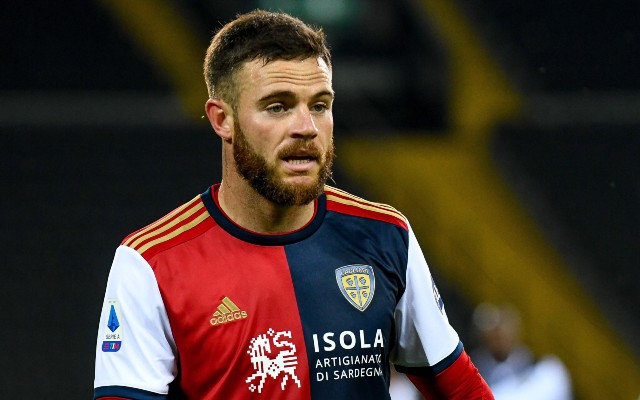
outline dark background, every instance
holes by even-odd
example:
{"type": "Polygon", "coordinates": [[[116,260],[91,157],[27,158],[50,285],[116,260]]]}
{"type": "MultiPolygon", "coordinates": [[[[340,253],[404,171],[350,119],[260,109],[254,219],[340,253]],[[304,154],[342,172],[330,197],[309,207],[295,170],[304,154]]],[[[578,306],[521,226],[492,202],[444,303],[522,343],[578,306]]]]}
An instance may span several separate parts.
{"type": "MultiPolygon", "coordinates": [[[[95,340],[102,299],[113,252],[123,237],[185,202],[220,178],[219,142],[205,121],[190,117],[181,108],[169,80],[99,1],[44,2],[40,0],[0,5],[0,195],[1,287],[0,397],[4,399],[79,399],[91,397],[95,340]]],[[[490,0],[479,2],[459,0],[458,4],[492,53],[527,99],[522,118],[497,128],[491,144],[495,162],[560,250],[626,338],[638,338],[640,298],[637,289],[640,240],[640,90],[638,2],[542,1],[524,3],[490,0]]],[[[449,108],[448,59],[425,19],[415,12],[415,1],[354,1],[346,1],[350,14],[325,26],[335,56],[336,138],[366,131],[373,135],[393,135],[406,131],[430,135],[446,135],[449,108]],[[417,78],[417,66],[430,72],[417,78]]],[[[205,44],[214,30],[237,13],[270,3],[265,1],[176,1],[170,2],[186,16],[205,44]]],[[[471,304],[444,281],[441,290],[456,323],[463,326],[471,304]]],[[[338,160],[337,185],[366,197],[366,190],[345,178],[338,160]]]]}

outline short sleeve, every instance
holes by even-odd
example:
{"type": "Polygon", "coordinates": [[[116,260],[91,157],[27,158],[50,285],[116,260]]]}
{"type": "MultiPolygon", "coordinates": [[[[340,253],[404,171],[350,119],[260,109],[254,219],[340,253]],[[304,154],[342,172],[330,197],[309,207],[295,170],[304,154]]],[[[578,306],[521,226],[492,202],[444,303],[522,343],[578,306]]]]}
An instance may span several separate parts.
{"type": "Polygon", "coordinates": [[[391,356],[391,361],[398,366],[407,367],[431,367],[446,359],[457,351],[460,342],[458,334],[449,323],[443,303],[424,256],[413,232],[410,227],[409,232],[408,257],[406,275],[406,289],[395,310],[396,342],[394,350],[391,356]]]}
{"type": "Polygon", "coordinates": [[[108,280],[97,338],[94,388],[103,395],[120,395],[128,389],[146,391],[162,395],[168,393],[168,385],[175,377],[177,371],[176,362],[176,348],[159,288],[152,268],[140,254],[128,247],[121,246],[117,249],[108,280]]]}

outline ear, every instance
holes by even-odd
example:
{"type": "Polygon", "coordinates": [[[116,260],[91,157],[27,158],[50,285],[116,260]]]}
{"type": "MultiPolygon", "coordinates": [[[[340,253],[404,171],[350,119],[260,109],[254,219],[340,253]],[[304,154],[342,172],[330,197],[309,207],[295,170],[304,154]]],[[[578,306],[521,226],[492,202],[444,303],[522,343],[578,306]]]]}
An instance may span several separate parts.
{"type": "Polygon", "coordinates": [[[205,107],[206,113],[212,127],[218,136],[219,136],[225,141],[229,142],[231,141],[234,124],[233,120],[234,116],[232,109],[229,104],[220,99],[209,99],[206,103],[205,107]]]}

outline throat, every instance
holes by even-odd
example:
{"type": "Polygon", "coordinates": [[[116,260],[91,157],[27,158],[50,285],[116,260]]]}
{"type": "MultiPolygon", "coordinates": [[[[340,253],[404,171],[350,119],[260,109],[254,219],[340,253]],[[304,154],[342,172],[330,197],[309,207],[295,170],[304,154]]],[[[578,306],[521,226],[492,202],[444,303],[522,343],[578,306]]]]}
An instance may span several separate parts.
{"type": "Polygon", "coordinates": [[[234,223],[244,229],[259,234],[284,234],[300,230],[311,222],[316,212],[317,201],[302,205],[281,205],[271,202],[252,190],[244,195],[239,195],[222,184],[217,194],[218,205],[224,214],[234,223]]]}

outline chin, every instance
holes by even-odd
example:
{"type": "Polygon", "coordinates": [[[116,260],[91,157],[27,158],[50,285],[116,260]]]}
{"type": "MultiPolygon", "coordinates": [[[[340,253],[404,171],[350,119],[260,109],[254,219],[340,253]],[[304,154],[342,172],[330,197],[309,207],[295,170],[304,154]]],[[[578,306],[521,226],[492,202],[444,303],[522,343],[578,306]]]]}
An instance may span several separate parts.
{"type": "Polygon", "coordinates": [[[279,204],[286,205],[305,205],[312,202],[322,193],[324,186],[317,177],[297,177],[294,179],[283,179],[277,187],[271,189],[276,189],[277,194],[272,192],[270,195],[264,196],[279,204]]]}
{"type": "Polygon", "coordinates": [[[282,179],[282,184],[293,187],[310,188],[315,187],[318,182],[318,176],[296,176],[282,179]]]}

